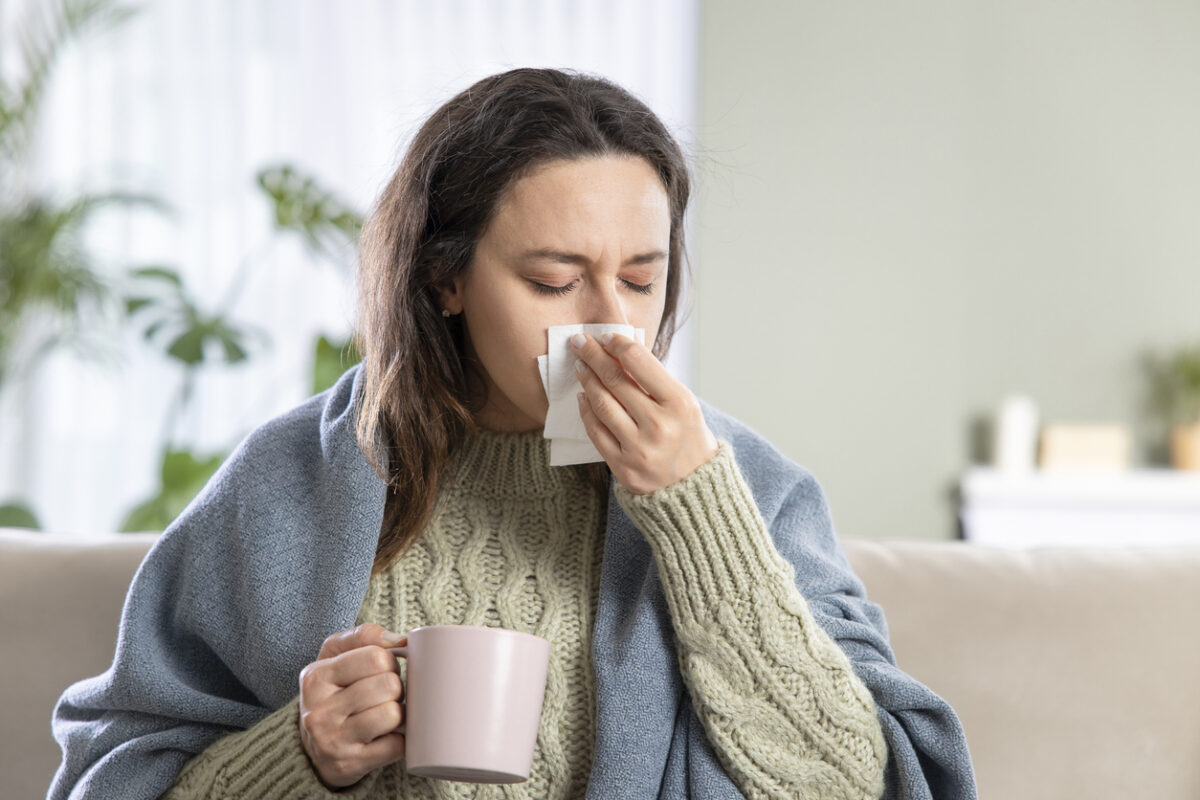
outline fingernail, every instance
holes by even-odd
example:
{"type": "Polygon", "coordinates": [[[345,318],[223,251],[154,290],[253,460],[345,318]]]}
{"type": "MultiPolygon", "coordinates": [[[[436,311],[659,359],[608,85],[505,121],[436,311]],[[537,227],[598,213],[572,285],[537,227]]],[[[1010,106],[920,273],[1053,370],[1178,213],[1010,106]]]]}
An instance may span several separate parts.
{"type": "Polygon", "coordinates": [[[612,340],[613,335],[610,331],[610,333],[606,333],[600,336],[599,339],[602,344],[607,346],[612,340]]]}
{"type": "Polygon", "coordinates": [[[577,360],[575,364],[576,371],[579,375],[583,375],[587,368],[585,363],[581,360],[577,360]]]}
{"type": "Polygon", "coordinates": [[[577,394],[577,399],[580,405],[584,405],[585,401],[585,394],[581,392],[577,394]]]}
{"type": "Polygon", "coordinates": [[[577,333],[572,336],[570,340],[573,347],[577,349],[582,348],[586,342],[586,338],[582,333],[577,333]]]}
{"type": "Polygon", "coordinates": [[[405,634],[390,632],[386,632],[381,637],[385,643],[390,646],[394,646],[398,645],[406,638],[405,634]]]}

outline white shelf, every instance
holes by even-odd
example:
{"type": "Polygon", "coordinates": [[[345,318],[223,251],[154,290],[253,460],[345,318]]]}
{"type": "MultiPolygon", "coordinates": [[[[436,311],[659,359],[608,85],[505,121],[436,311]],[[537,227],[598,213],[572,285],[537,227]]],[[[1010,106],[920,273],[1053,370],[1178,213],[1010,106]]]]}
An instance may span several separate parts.
{"type": "Polygon", "coordinates": [[[961,482],[962,506],[960,512],[965,538],[970,542],[1005,547],[1070,546],[1141,546],[1200,543],[1200,474],[1163,469],[1093,472],[1039,471],[1013,474],[979,466],[968,470],[961,482]]]}

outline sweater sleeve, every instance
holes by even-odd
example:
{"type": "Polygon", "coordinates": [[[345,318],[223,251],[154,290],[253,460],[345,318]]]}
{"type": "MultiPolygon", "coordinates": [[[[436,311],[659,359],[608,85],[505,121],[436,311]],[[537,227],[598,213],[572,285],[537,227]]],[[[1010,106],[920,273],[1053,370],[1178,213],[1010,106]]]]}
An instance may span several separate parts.
{"type": "Polygon", "coordinates": [[[325,785],[315,771],[300,740],[298,723],[299,695],[245,731],[233,733],[216,741],[188,762],[162,800],[198,800],[215,797],[225,800],[320,800],[327,798],[346,800],[364,800],[372,795],[381,771],[374,770],[350,787],[335,791],[325,785]]]}
{"type": "Polygon", "coordinates": [[[855,674],[849,658],[815,620],[796,585],[794,568],[779,553],[734,459],[731,445],[723,439],[712,459],[683,480],[645,495],[636,495],[618,483],[614,490],[617,500],[646,537],[655,556],[676,635],[680,669],[699,717],[723,766],[748,798],[877,798],[883,793],[887,745],[871,692],[855,674]]]}

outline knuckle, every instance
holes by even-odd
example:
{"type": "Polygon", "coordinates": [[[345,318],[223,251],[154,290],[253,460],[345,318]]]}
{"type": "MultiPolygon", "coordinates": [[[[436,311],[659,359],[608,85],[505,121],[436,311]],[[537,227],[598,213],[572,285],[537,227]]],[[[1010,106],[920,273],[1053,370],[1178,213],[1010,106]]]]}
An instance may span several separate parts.
{"type": "Polygon", "coordinates": [[[320,664],[316,661],[305,666],[301,671],[299,677],[299,684],[301,693],[311,692],[320,681],[320,664]]]}
{"type": "Polygon", "coordinates": [[[360,640],[367,639],[374,639],[384,632],[383,627],[376,623],[367,622],[359,625],[351,631],[353,638],[360,640]]]}
{"type": "Polygon", "coordinates": [[[666,423],[661,416],[655,415],[645,421],[646,434],[654,441],[661,441],[664,437],[666,423]]]}
{"type": "Polygon", "coordinates": [[[702,411],[699,402],[695,395],[689,392],[685,392],[678,395],[671,401],[681,414],[693,419],[702,418],[702,411]]]}
{"type": "Polygon", "coordinates": [[[329,756],[329,743],[326,728],[326,716],[318,711],[307,711],[300,714],[300,725],[310,739],[316,753],[323,756],[329,756]]]}
{"type": "Polygon", "coordinates": [[[600,373],[601,379],[606,386],[613,386],[618,383],[623,373],[623,371],[619,364],[604,367],[600,373]]]}
{"type": "Polygon", "coordinates": [[[383,715],[383,722],[388,728],[393,729],[397,728],[404,720],[399,702],[388,702],[384,707],[383,715]]]}
{"type": "Polygon", "coordinates": [[[404,686],[399,674],[395,672],[387,672],[385,678],[385,687],[390,696],[394,698],[398,698],[403,696],[404,686]]]}
{"type": "Polygon", "coordinates": [[[370,651],[370,661],[369,666],[373,668],[376,672],[390,672],[395,665],[395,657],[386,650],[380,647],[371,646],[370,651]]]}

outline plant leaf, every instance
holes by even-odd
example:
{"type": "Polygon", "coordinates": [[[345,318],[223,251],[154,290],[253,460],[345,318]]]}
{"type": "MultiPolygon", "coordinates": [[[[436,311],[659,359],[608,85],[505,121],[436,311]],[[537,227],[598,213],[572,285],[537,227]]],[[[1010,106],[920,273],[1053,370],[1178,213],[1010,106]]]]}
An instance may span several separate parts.
{"type": "Polygon", "coordinates": [[[199,365],[204,359],[203,349],[206,336],[206,331],[203,325],[197,325],[188,328],[170,344],[167,351],[170,356],[189,366],[199,365]]]}
{"type": "Polygon", "coordinates": [[[129,272],[131,276],[137,279],[158,280],[164,281],[171,284],[177,288],[183,289],[183,282],[182,278],[177,271],[163,266],[150,266],[136,269],[129,272]]]}
{"type": "Polygon", "coordinates": [[[317,340],[315,345],[312,392],[317,394],[334,385],[345,371],[361,360],[352,337],[336,343],[322,334],[317,340]]]}
{"type": "Polygon", "coordinates": [[[245,360],[248,356],[247,352],[239,342],[240,334],[236,331],[225,326],[223,326],[217,331],[216,336],[219,340],[224,350],[225,360],[229,363],[236,363],[245,360]]]}
{"type": "Polygon", "coordinates": [[[28,506],[17,502],[11,502],[0,506],[0,528],[22,528],[36,530],[42,529],[36,516],[28,506]]]}
{"type": "Polygon", "coordinates": [[[15,161],[24,153],[29,143],[39,107],[50,73],[62,50],[70,42],[92,29],[117,27],[140,9],[132,7],[116,7],[111,0],[63,0],[50,6],[39,3],[27,3],[28,15],[18,26],[18,43],[21,54],[23,82],[14,90],[7,92],[9,98],[0,110],[0,152],[15,161]]]}
{"type": "Polygon", "coordinates": [[[163,452],[160,474],[161,485],[155,494],[134,508],[123,522],[120,529],[124,532],[165,530],[204,487],[227,457],[221,454],[199,456],[186,449],[168,449],[163,452]]]}
{"type": "Polygon", "coordinates": [[[135,507],[127,516],[119,528],[120,532],[137,532],[160,531],[165,530],[171,521],[165,512],[161,494],[156,494],[155,496],[135,507]]]}
{"type": "Polygon", "coordinates": [[[124,302],[126,315],[131,316],[144,307],[155,304],[158,301],[152,298],[138,297],[125,297],[124,302]]]}
{"type": "Polygon", "coordinates": [[[361,232],[362,216],[351,209],[318,184],[314,178],[300,173],[292,165],[284,164],[261,169],[256,176],[256,181],[271,202],[274,214],[275,225],[278,230],[298,232],[312,249],[328,256],[337,256],[325,240],[333,239],[345,244],[355,244],[361,232]]]}

